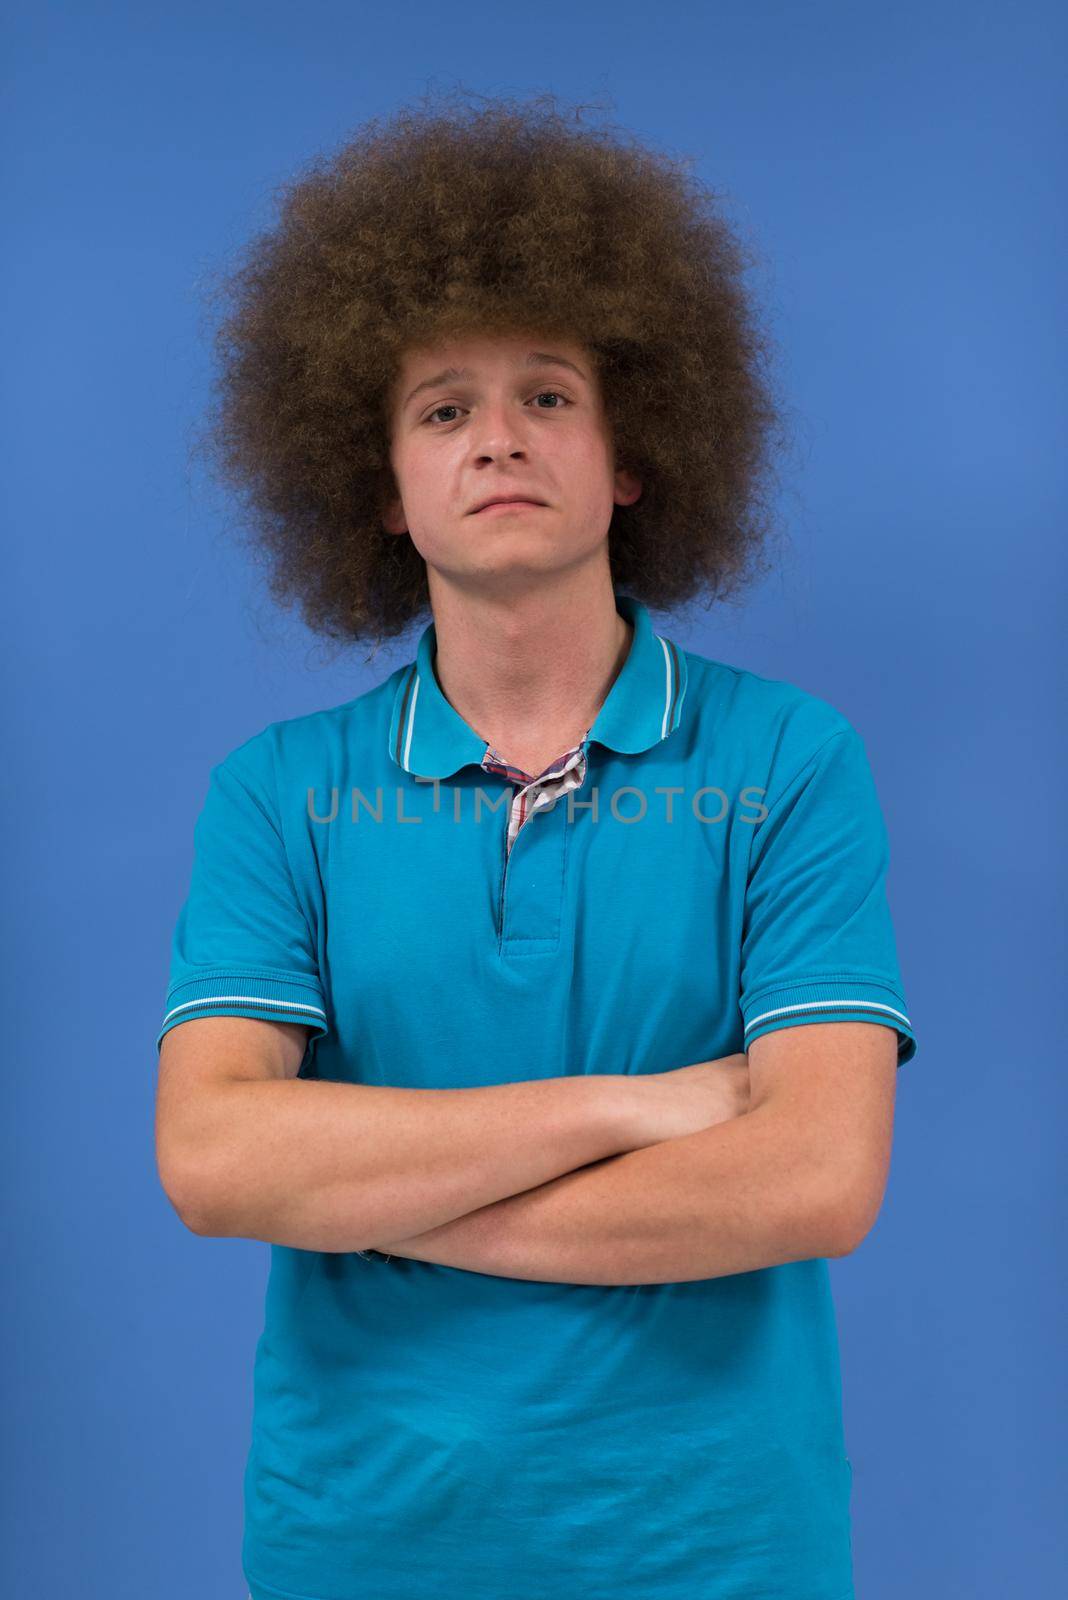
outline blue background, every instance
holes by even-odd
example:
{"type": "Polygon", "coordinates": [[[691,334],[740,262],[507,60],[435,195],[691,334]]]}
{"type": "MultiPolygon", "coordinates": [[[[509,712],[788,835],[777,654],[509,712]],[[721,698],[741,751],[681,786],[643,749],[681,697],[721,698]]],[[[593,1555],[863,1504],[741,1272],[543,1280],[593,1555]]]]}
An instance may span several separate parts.
{"type": "Polygon", "coordinates": [[[858,1599],[1064,1593],[1064,1443],[1063,1032],[1052,1002],[1065,971],[1061,703],[1064,692],[1064,320],[1064,26],[1053,5],[807,3],[500,5],[257,4],[15,6],[4,21],[4,334],[6,739],[6,1262],[3,1592],[52,1600],[241,1600],[241,1491],[268,1246],[185,1231],[160,1189],[153,1154],[156,1052],[173,924],[187,885],[194,825],[211,764],[268,722],[343,701],[380,680],[415,648],[338,656],[271,607],[262,583],[226,536],[227,505],[188,454],[211,369],[201,301],[203,275],[271,218],[271,188],[311,156],[434,87],[590,101],[647,143],[690,156],[766,259],[752,281],[774,331],[799,443],[785,469],[780,509],[790,540],[774,575],[737,610],[716,608],[678,642],[827,697],[863,734],[891,834],[891,903],[918,1054],[900,1075],[893,1167],[881,1218],[857,1254],[831,1264],[840,1325],[858,1599]]]}

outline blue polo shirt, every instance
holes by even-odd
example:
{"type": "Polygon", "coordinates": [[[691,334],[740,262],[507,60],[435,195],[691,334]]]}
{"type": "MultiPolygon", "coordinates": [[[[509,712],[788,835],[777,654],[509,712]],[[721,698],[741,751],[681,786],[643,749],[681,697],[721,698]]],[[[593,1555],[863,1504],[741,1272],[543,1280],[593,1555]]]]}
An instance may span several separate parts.
{"type": "MultiPolygon", "coordinates": [[[[507,849],[514,787],[487,759],[487,742],[447,702],[435,677],[435,626],[424,629],[414,658],[368,692],[339,706],[269,725],[213,767],[195,833],[191,885],[175,929],[162,1035],[189,1018],[226,1013],[308,1025],[302,1077],[418,1088],[453,1088],[582,1073],[655,1073],[741,1051],[764,1032],[815,1022],[863,1020],[894,1029],[901,1063],[915,1054],[886,895],[887,836],[863,742],[841,712],[807,691],[685,650],[653,630],[646,607],[621,594],[616,606],[635,628],[626,659],[582,744],[581,780],[530,812],[507,849]]],[[[851,1596],[850,1465],[844,1447],[836,1325],[826,1260],[815,1258],[712,1279],[602,1287],[516,1280],[378,1254],[319,1252],[272,1245],[264,1328],[255,1354],[253,1431],[245,1479],[244,1571],[253,1600],[553,1600],[579,1592],[588,1600],[844,1600],[851,1596]]]]}

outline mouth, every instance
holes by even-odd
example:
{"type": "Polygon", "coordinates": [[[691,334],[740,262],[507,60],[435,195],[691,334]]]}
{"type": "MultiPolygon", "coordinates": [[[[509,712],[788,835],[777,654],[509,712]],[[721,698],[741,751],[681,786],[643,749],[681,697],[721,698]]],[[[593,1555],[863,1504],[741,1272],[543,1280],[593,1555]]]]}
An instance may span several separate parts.
{"type": "Polygon", "coordinates": [[[482,514],[492,512],[498,512],[515,511],[530,508],[542,507],[544,503],[522,498],[505,500],[495,500],[478,507],[472,514],[482,514]]]}

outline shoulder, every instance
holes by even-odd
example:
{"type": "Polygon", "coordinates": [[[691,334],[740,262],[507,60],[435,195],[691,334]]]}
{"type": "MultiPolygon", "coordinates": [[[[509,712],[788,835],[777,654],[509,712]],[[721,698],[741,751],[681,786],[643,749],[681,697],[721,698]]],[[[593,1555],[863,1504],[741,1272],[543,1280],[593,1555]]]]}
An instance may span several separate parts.
{"type": "Polygon", "coordinates": [[[217,764],[252,787],[275,792],[304,777],[313,783],[351,759],[362,765],[386,753],[389,724],[397,687],[411,667],[407,662],[370,689],[340,704],[270,722],[231,748],[217,764]]]}
{"type": "Polygon", "coordinates": [[[792,681],[771,677],[690,650],[686,651],[688,695],[694,695],[691,711],[701,729],[701,742],[714,748],[718,743],[744,755],[747,763],[764,773],[768,793],[780,792],[831,740],[860,745],[860,734],[843,711],[829,700],[792,681]]]}

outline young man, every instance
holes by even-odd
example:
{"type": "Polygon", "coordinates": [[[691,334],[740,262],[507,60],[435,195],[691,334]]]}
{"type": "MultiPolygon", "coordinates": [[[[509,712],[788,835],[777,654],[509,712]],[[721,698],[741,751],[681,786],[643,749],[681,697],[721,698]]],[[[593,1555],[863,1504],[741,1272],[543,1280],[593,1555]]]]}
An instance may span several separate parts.
{"type": "Polygon", "coordinates": [[[726,587],[755,547],[758,444],[771,419],[729,237],[670,171],[547,116],[496,109],[475,119],[404,120],[305,182],[230,321],[229,465],[254,486],[280,593],[299,594],[309,622],[336,637],[394,633],[429,608],[413,659],[346,704],[267,726],[214,766],[196,833],[191,891],[178,919],[160,1046],[158,1154],[165,1190],[197,1233],[269,1240],[272,1257],[246,1485],[244,1568],[253,1600],[407,1600],[447,1592],[482,1600],[544,1600],[550,1596],[842,1600],[853,1592],[838,1354],[826,1259],[855,1249],[877,1217],[889,1166],[896,1067],[915,1053],[886,899],[887,838],[861,738],[839,710],[803,690],[685,650],[653,627],[648,606],[726,587]]]}

